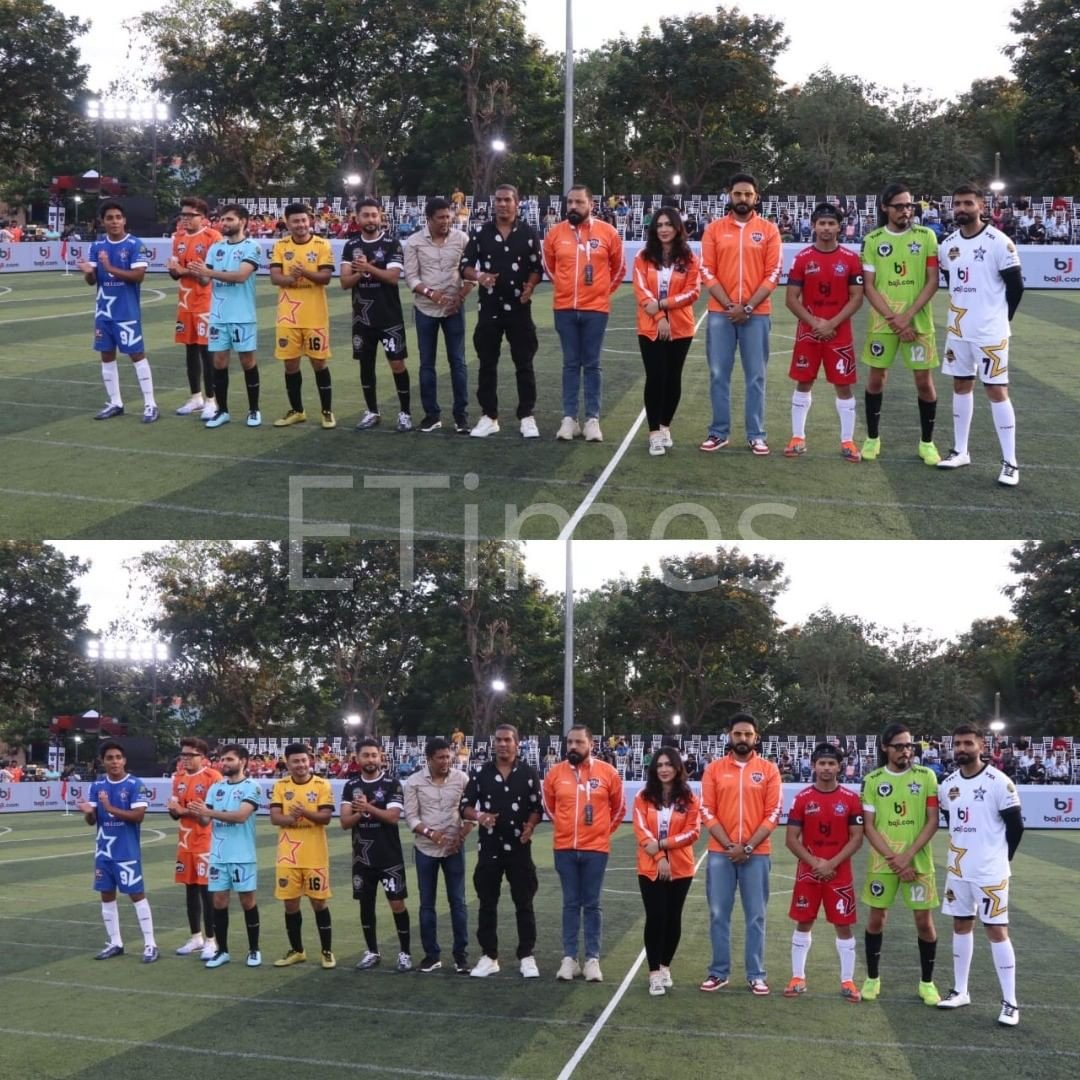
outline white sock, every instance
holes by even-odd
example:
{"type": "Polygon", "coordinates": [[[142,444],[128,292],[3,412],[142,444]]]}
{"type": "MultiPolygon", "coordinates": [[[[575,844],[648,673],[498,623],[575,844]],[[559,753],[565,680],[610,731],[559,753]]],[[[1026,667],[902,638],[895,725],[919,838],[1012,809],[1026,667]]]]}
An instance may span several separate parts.
{"type": "Polygon", "coordinates": [[[841,442],[853,441],[856,416],[856,403],[854,398],[843,399],[836,398],[836,409],[840,420],[841,434],[841,442]]]}
{"type": "Polygon", "coordinates": [[[991,409],[1004,461],[1016,466],[1015,445],[1015,415],[1011,399],[1001,402],[991,402],[991,409]]]}
{"type": "Polygon", "coordinates": [[[962,454],[968,453],[968,446],[974,408],[974,393],[960,394],[954,392],[953,397],[954,443],[953,449],[962,454]]]}
{"type": "Polygon", "coordinates": [[[991,942],[991,949],[1002,993],[1003,1001],[1016,1005],[1015,986],[1015,954],[1011,939],[1000,942],[991,942]]]}
{"type": "Polygon", "coordinates": [[[953,939],[954,982],[953,989],[962,994],[968,993],[968,981],[974,946],[974,933],[958,934],[954,932],[953,939]]]}
{"type": "Polygon", "coordinates": [[[154,935],[152,914],[148,900],[144,899],[134,902],[134,907],[144,939],[144,946],[156,946],[154,935]]]}
{"type": "Polygon", "coordinates": [[[119,946],[123,944],[120,932],[120,925],[117,901],[107,902],[102,901],[101,906],[102,916],[106,931],[111,945],[119,946]]]}
{"type": "Polygon", "coordinates": [[[152,376],[148,359],[144,357],[141,361],[134,362],[133,366],[139,382],[144,399],[144,405],[149,406],[155,405],[152,376]]]}
{"type": "Polygon", "coordinates": [[[805,978],[806,960],[811,947],[812,939],[812,934],[808,932],[802,932],[795,930],[792,935],[791,956],[793,977],[805,978]]]}
{"type": "Polygon", "coordinates": [[[795,390],[792,395],[791,415],[793,435],[800,438],[805,438],[805,432],[806,420],[811,406],[812,396],[810,392],[805,393],[795,390]]]}
{"type": "Polygon", "coordinates": [[[837,952],[840,960],[841,982],[852,981],[854,977],[856,954],[856,944],[854,938],[844,939],[836,938],[836,944],[837,952]]]}
{"type": "Polygon", "coordinates": [[[107,396],[110,404],[122,407],[122,400],[120,392],[120,383],[117,362],[101,362],[101,369],[102,377],[107,396]]]}

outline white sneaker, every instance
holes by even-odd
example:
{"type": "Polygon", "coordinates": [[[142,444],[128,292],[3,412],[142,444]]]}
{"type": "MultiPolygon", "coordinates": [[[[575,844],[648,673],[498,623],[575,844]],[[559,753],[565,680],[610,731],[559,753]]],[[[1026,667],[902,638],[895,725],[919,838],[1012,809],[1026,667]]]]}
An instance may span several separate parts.
{"type": "Polygon", "coordinates": [[[576,437],[581,434],[581,429],[576,419],[572,417],[564,417],[556,435],[557,440],[571,441],[576,437]]]}
{"type": "Polygon", "coordinates": [[[1002,1025],[1015,1026],[1019,1025],[1019,1011],[1018,1006],[1002,1000],[1002,1008],[998,1018],[998,1023],[1002,1025]]]}
{"type": "Polygon", "coordinates": [[[367,430],[376,426],[380,423],[381,417],[379,413],[366,410],[360,421],[356,425],[356,430],[367,430]]]}
{"type": "Polygon", "coordinates": [[[971,999],[969,993],[960,993],[953,989],[947,995],[938,1002],[937,1007],[947,1009],[953,1009],[970,1005],[971,999]]]}
{"type": "Polygon", "coordinates": [[[649,434],[648,451],[651,456],[663,456],[667,453],[661,432],[652,432],[649,434]]]}
{"type": "Polygon", "coordinates": [[[482,415],[479,421],[470,432],[470,437],[484,438],[492,434],[498,433],[500,429],[499,421],[486,415],[482,415]]]}
{"type": "Polygon", "coordinates": [[[662,974],[658,971],[649,973],[649,985],[648,989],[650,996],[663,996],[666,992],[662,974]]]}
{"type": "Polygon", "coordinates": [[[523,438],[539,438],[540,434],[534,417],[530,416],[523,418],[520,422],[520,433],[523,438]]]}
{"type": "Polygon", "coordinates": [[[491,958],[483,954],[478,962],[469,973],[471,977],[483,978],[498,973],[500,970],[499,960],[491,958]]]}
{"type": "Polygon", "coordinates": [[[520,972],[523,978],[538,978],[540,974],[537,964],[534,957],[530,956],[521,959],[520,964],[520,972]]]}
{"type": "Polygon", "coordinates": [[[674,445],[671,433],[670,428],[661,426],[659,430],[663,440],[663,444],[666,449],[671,449],[674,445]]]}
{"type": "Polygon", "coordinates": [[[576,959],[572,957],[564,957],[557,972],[556,976],[557,980],[566,981],[571,981],[581,974],[581,968],[576,959]]]}
{"type": "Polygon", "coordinates": [[[396,432],[407,432],[413,430],[413,423],[410,414],[403,412],[399,412],[396,428],[396,432]]]}
{"type": "Polygon", "coordinates": [[[1008,462],[1002,461],[1002,468],[998,478],[998,483],[1007,486],[1017,486],[1019,482],[1019,470],[1017,465],[1008,462]]]}
{"type": "Polygon", "coordinates": [[[212,419],[217,415],[217,411],[216,401],[212,398],[205,400],[201,414],[201,420],[206,421],[212,419]]]}
{"type": "Polygon", "coordinates": [[[205,940],[200,957],[203,961],[213,959],[217,954],[218,950],[214,939],[210,938],[205,940]]]}
{"type": "Polygon", "coordinates": [[[204,940],[201,934],[195,934],[186,943],[175,950],[177,956],[186,956],[202,950],[204,946],[204,940]]]}
{"type": "Polygon", "coordinates": [[[598,960],[595,956],[586,959],[583,970],[585,980],[589,982],[602,982],[602,975],[598,960]]]}
{"type": "Polygon", "coordinates": [[[953,469],[970,465],[971,461],[970,455],[966,452],[962,453],[952,448],[948,454],[937,463],[937,468],[948,469],[953,469]]]}
{"type": "Polygon", "coordinates": [[[584,426],[584,437],[585,441],[589,441],[602,442],[602,435],[598,419],[594,417],[587,417],[584,426]]]}
{"type": "Polygon", "coordinates": [[[659,969],[663,985],[666,989],[674,986],[670,970],[670,968],[661,965],[659,969]]]}
{"type": "Polygon", "coordinates": [[[190,397],[188,401],[176,409],[176,415],[183,416],[190,415],[203,409],[204,405],[204,400],[201,394],[195,394],[190,397]]]}

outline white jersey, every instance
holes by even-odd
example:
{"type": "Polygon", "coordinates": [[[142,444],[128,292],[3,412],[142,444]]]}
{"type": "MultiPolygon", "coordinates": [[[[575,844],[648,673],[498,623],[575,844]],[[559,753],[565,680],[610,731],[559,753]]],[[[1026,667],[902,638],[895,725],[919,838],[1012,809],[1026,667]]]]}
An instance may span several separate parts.
{"type": "Polygon", "coordinates": [[[973,777],[966,778],[958,769],[942,781],[939,788],[940,806],[949,813],[949,863],[947,869],[947,881],[956,878],[978,884],[997,884],[1011,876],[1005,827],[1001,811],[1020,806],[1020,800],[1015,784],[1003,773],[991,766],[986,766],[973,777]]]}
{"type": "Polygon", "coordinates": [[[950,309],[947,341],[957,338],[980,345],[995,345],[1005,342],[1010,335],[1005,284],[1000,272],[1021,265],[1015,244],[992,226],[986,226],[972,238],[964,237],[959,230],[952,233],[941,242],[939,249],[939,265],[949,276],[950,309]]]}

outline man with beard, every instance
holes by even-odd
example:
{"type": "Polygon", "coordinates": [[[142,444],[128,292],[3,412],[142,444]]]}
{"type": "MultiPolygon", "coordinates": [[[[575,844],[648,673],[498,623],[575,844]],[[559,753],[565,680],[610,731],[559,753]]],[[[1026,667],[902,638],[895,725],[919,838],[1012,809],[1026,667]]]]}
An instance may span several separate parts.
{"type": "Polygon", "coordinates": [[[710,993],[727,986],[730,980],[731,924],[736,888],[740,895],[745,917],[745,973],[751,994],[762,996],[770,994],[764,963],[766,919],[769,892],[771,837],[779,822],[783,791],[777,766],[756,753],[757,735],[756,721],[749,713],[737,713],[728,721],[729,754],[708,764],[702,779],[702,821],[710,836],[706,875],[712,956],[707,975],[699,989],[710,993]]]}
{"type": "Polygon", "coordinates": [[[376,890],[381,887],[388,900],[399,939],[397,970],[404,973],[413,967],[410,952],[410,918],[404,902],[408,894],[398,823],[404,811],[404,798],[400,781],[387,775],[382,764],[381,747],[376,739],[369,737],[359,743],[357,751],[361,771],[360,776],[349,780],[344,786],[340,811],[341,828],[352,830],[353,862],[353,896],[359,901],[366,951],[356,966],[358,970],[369,970],[381,962],[376,926],[376,890]]]}
{"type": "Polygon", "coordinates": [[[386,235],[382,220],[382,209],[377,199],[368,196],[358,203],[357,211],[361,227],[361,236],[348,240],[343,250],[340,272],[342,289],[352,289],[353,325],[353,356],[359,363],[366,410],[355,429],[365,430],[375,427],[381,420],[377,399],[375,365],[378,345],[382,345],[392,372],[399,402],[397,432],[412,431],[410,411],[410,379],[405,364],[408,355],[399,289],[399,282],[404,270],[404,257],[400,242],[386,235]]]}
{"type": "Polygon", "coordinates": [[[706,344],[712,413],[708,434],[698,449],[711,453],[730,445],[731,384],[736,349],[738,345],[746,386],[745,415],[746,436],[750,450],[757,456],[769,455],[764,420],[766,378],[771,322],[771,295],[779,283],[782,261],[782,246],[777,225],[757,215],[755,208],[759,200],[757,181],[751,174],[738,173],[730,181],[730,214],[708,224],[702,240],[702,278],[709,295],[706,344]]]}
{"type": "Polygon", "coordinates": [[[562,387],[563,420],[555,438],[569,441],[583,432],[586,441],[602,441],[599,419],[601,405],[602,373],[600,356],[613,293],[622,282],[624,266],[622,241],[616,229],[592,216],[592,194],[587,187],[576,185],[566,195],[566,220],[548,231],[542,246],[544,268],[553,284],[554,321],[563,352],[562,387]],[[585,417],[584,430],[577,420],[582,378],[584,379],[585,417]]]}
{"type": "Polygon", "coordinates": [[[238,203],[223,208],[219,223],[224,239],[212,245],[204,261],[190,261],[188,267],[198,278],[212,283],[209,336],[209,347],[214,363],[214,398],[218,412],[206,423],[207,428],[217,428],[230,421],[228,406],[229,358],[231,349],[236,349],[244,374],[249,408],[246,426],[257,427],[261,425],[259,406],[260,383],[256,357],[256,272],[262,261],[261,246],[245,236],[249,211],[238,203]]]}
{"type": "Polygon", "coordinates": [[[245,774],[250,751],[238,744],[229,744],[222,748],[218,763],[224,778],[213,784],[203,800],[192,801],[188,805],[202,825],[211,825],[212,839],[210,857],[209,890],[213,897],[216,952],[206,963],[207,968],[217,968],[230,962],[228,947],[229,905],[230,891],[237,892],[244,915],[249,948],[246,962],[248,967],[261,966],[259,947],[259,916],[256,899],[257,866],[255,814],[262,800],[261,786],[245,774]]]}
{"type": "Polygon", "coordinates": [[[553,824],[554,863],[563,891],[562,935],[563,939],[563,959],[556,975],[558,980],[569,981],[582,973],[586,981],[602,982],[599,960],[602,924],[601,892],[613,834],[622,822],[624,807],[622,780],[614,767],[593,757],[593,737],[589,727],[575,724],[566,735],[566,759],[551,768],[545,776],[542,787],[544,808],[553,824]],[[582,916],[584,916],[585,961],[583,968],[578,962],[578,945],[582,916]]]}
{"type": "Polygon", "coordinates": [[[1002,995],[999,1025],[1015,1026],[1020,1022],[1015,989],[1015,953],[1008,935],[1008,910],[1010,865],[1024,831],[1020,800],[1016,787],[1003,773],[983,763],[984,735],[975,725],[964,723],[953,729],[953,755],[958,768],[942,782],[950,834],[946,895],[941,912],[954,918],[953,936],[954,987],[937,1005],[941,1008],[953,1009],[969,1005],[968,979],[974,946],[973,929],[977,915],[983,923],[989,940],[1002,995]]]}
{"type": "Polygon", "coordinates": [[[940,468],[955,469],[969,464],[968,439],[974,410],[973,389],[977,374],[986,390],[1002,454],[1002,465],[998,483],[1014,487],[1020,482],[1015,451],[1015,413],[1008,394],[1008,356],[1011,321],[1019,305],[1024,289],[1020,260],[1015,245],[1003,233],[983,222],[984,200],[981,190],[970,184],[962,184],[953,193],[954,220],[958,228],[943,241],[940,249],[941,267],[947,278],[950,300],[946,353],[942,371],[954,379],[953,413],[954,423],[954,444],[949,454],[937,464],[940,468]]]}

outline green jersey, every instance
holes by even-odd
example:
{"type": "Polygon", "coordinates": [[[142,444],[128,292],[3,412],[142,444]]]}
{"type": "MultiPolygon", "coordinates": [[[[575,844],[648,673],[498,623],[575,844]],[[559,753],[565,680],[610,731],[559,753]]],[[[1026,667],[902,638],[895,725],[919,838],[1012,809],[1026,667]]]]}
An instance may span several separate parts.
{"type": "MultiPolygon", "coordinates": [[[[892,850],[899,853],[911,846],[931,815],[937,821],[938,787],[936,776],[930,768],[914,765],[902,773],[891,772],[886,766],[876,769],[864,778],[862,796],[864,813],[873,815],[873,824],[892,850]]],[[[929,841],[914,857],[911,866],[918,875],[933,874],[933,858],[929,841]]],[[[884,857],[871,846],[868,873],[891,873],[884,857]]]]}
{"type": "MultiPolygon", "coordinates": [[[[864,272],[873,274],[873,284],[895,313],[902,312],[911,306],[928,280],[938,281],[938,246],[936,236],[929,228],[913,226],[904,232],[896,233],[883,226],[871,232],[864,239],[862,258],[864,272]]],[[[915,316],[911,326],[918,335],[933,335],[933,313],[929,302],[915,316]]],[[[887,321],[871,306],[868,333],[891,333],[887,321]]]]}

